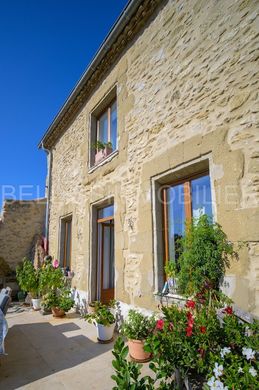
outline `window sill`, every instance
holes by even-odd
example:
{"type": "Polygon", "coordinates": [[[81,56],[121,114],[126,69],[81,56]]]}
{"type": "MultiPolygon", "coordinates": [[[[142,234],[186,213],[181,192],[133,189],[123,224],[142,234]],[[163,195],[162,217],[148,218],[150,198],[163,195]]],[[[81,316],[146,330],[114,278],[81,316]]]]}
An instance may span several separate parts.
{"type": "Polygon", "coordinates": [[[167,304],[165,305],[176,303],[182,306],[186,303],[187,299],[187,298],[181,295],[176,293],[172,294],[173,293],[162,294],[161,292],[158,292],[154,293],[155,300],[160,302],[162,304],[167,304]]]}
{"type": "Polygon", "coordinates": [[[115,151],[114,151],[105,158],[96,164],[89,168],[88,172],[89,174],[93,172],[98,168],[101,166],[102,166],[111,161],[114,157],[118,155],[119,152],[117,148],[115,151]]]}

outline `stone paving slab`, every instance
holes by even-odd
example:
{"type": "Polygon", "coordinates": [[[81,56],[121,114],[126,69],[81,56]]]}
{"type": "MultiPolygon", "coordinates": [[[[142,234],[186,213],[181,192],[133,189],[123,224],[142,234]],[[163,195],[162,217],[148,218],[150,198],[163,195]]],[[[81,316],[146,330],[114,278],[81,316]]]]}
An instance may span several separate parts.
{"type": "Polygon", "coordinates": [[[104,345],[97,343],[96,338],[95,327],[87,323],[77,315],[72,313],[61,319],[55,319],[51,315],[43,316],[38,312],[27,310],[20,313],[13,312],[7,315],[9,330],[5,343],[7,355],[1,359],[0,374],[0,389],[7,390],[21,389],[32,390],[36,389],[43,390],[76,389],[81,390],[111,390],[115,383],[110,378],[113,373],[111,362],[113,343],[104,345]]]}

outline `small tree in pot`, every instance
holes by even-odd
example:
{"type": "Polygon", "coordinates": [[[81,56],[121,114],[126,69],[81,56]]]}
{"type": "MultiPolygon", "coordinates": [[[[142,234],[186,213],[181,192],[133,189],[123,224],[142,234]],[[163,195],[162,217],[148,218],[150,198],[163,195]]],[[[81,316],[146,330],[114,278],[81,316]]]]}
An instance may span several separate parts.
{"type": "Polygon", "coordinates": [[[63,290],[54,290],[44,295],[43,302],[43,304],[47,307],[51,308],[52,313],[54,317],[63,317],[67,311],[68,312],[73,306],[74,302],[70,295],[70,290],[66,289],[61,289],[63,290]]]}
{"type": "Polygon", "coordinates": [[[41,291],[40,280],[40,269],[35,269],[32,263],[28,258],[24,258],[22,264],[17,266],[16,271],[16,277],[21,290],[25,292],[29,292],[32,298],[32,304],[34,310],[40,310],[41,299],[40,296],[41,291]]]}
{"type": "Polygon", "coordinates": [[[99,303],[94,313],[88,314],[85,316],[85,320],[95,325],[97,330],[97,338],[99,342],[108,342],[112,341],[116,322],[115,316],[111,311],[112,307],[99,303]]]}
{"type": "Polygon", "coordinates": [[[136,310],[130,309],[127,317],[121,328],[121,333],[127,337],[130,357],[135,361],[144,362],[148,361],[151,357],[151,353],[144,350],[144,345],[145,341],[149,335],[154,330],[156,322],[154,316],[148,317],[136,310]]]}

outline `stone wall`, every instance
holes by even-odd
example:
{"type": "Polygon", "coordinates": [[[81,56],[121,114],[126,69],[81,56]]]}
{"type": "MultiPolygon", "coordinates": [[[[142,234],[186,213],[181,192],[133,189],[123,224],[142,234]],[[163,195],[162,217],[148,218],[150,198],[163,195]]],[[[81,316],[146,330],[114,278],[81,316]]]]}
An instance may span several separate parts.
{"type": "Polygon", "coordinates": [[[38,236],[44,234],[44,227],[46,203],[45,199],[38,199],[40,200],[24,201],[19,201],[7,200],[4,202],[0,221],[0,255],[10,266],[14,270],[16,266],[25,256],[32,257],[34,256],[33,251],[38,236]]]}
{"type": "Polygon", "coordinates": [[[92,207],[109,197],[114,198],[115,210],[115,232],[116,298],[124,302],[150,308],[156,306],[153,294],[156,289],[158,275],[161,271],[160,256],[154,222],[155,205],[152,189],[156,175],[166,172],[174,172],[203,159],[208,160],[212,185],[215,216],[231,240],[236,242],[242,240],[248,242],[248,248],[241,251],[239,263],[233,263],[228,275],[226,288],[239,307],[259,315],[259,192],[258,65],[259,44],[258,39],[258,2],[254,0],[208,0],[176,1],[163,2],[157,13],[125,52],[106,76],[73,122],[53,148],[52,182],[50,212],[50,252],[54,257],[59,255],[59,218],[69,213],[73,213],[72,242],[72,267],[75,272],[74,287],[91,295],[91,272],[92,266],[91,245],[92,207]],[[119,145],[117,153],[107,163],[89,171],[90,125],[90,113],[115,84],[117,88],[119,145]]]}

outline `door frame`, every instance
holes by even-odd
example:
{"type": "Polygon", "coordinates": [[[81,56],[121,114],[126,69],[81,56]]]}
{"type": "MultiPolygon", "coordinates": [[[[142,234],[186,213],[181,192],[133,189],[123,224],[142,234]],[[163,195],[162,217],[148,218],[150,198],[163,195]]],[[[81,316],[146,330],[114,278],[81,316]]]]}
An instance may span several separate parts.
{"type": "MultiPolygon", "coordinates": [[[[97,219],[97,248],[99,248],[99,239],[100,241],[99,232],[99,224],[101,227],[101,247],[100,260],[98,254],[98,249],[97,252],[97,257],[96,261],[97,265],[96,282],[96,289],[97,289],[96,293],[97,297],[99,295],[100,300],[105,303],[114,298],[114,287],[109,289],[104,289],[103,287],[104,269],[104,238],[103,240],[105,227],[113,228],[113,235],[114,233],[114,215],[106,218],[97,219]],[[98,288],[99,286],[99,290],[98,292],[98,288]]],[[[113,240],[113,244],[114,246],[114,242],[113,240]]],[[[113,255],[114,257],[114,252],[113,255]]]]}

